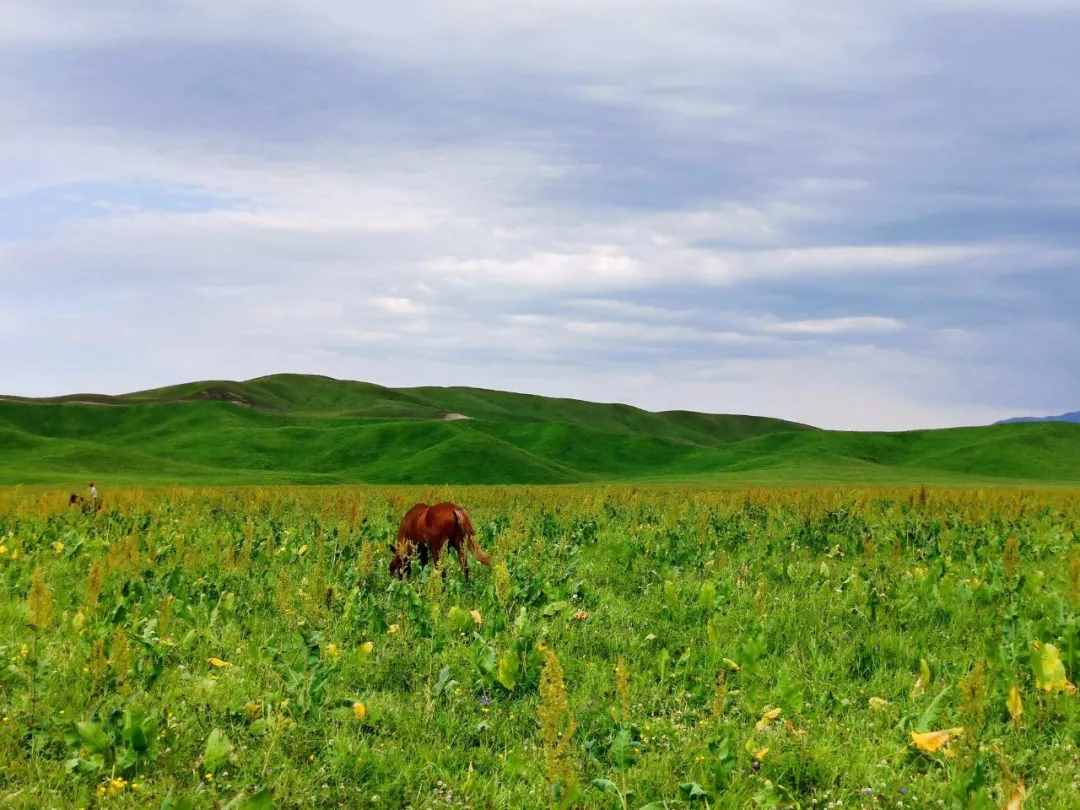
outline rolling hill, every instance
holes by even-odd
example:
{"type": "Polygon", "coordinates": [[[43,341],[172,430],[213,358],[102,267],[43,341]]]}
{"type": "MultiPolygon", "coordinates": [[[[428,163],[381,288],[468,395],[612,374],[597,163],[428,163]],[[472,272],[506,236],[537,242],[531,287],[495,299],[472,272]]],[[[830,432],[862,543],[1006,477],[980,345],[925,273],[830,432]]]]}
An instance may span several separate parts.
{"type": "Polygon", "coordinates": [[[1033,416],[1020,417],[1016,417],[1000,421],[996,424],[1009,424],[1035,422],[1057,422],[1080,423],[1080,411],[1074,411],[1053,416],[1031,417],[1033,416]]]}
{"type": "Polygon", "coordinates": [[[824,431],[801,424],[763,417],[670,411],[655,413],[625,405],[602,404],[472,388],[392,388],[309,375],[273,375],[244,382],[220,381],[197,382],[116,396],[84,393],[44,399],[0,397],[0,483],[69,483],[91,478],[118,483],[562,483],[601,481],[649,481],[919,483],[1080,482],[1080,425],[1047,422],[888,433],[824,431]]]}

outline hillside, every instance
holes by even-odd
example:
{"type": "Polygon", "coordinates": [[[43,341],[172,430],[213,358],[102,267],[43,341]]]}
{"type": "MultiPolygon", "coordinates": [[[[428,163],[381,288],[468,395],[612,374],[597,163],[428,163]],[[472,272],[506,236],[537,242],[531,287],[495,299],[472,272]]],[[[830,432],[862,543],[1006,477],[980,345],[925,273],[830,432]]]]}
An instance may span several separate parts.
{"type": "Polygon", "coordinates": [[[244,382],[221,381],[199,382],[117,396],[81,394],[45,399],[0,397],[0,483],[68,483],[92,477],[107,482],[276,483],[566,483],[621,480],[683,480],[775,482],[934,482],[1080,481],[1080,425],[1045,423],[891,433],[835,432],[770,418],[672,411],[656,413],[629,406],[458,387],[393,389],[365,383],[302,375],[274,375],[244,382]]]}
{"type": "Polygon", "coordinates": [[[1000,421],[996,424],[1010,424],[1034,422],[1057,422],[1080,423],[1080,411],[1075,411],[1053,416],[1031,417],[1032,416],[1020,417],[1016,417],[1000,421]]]}

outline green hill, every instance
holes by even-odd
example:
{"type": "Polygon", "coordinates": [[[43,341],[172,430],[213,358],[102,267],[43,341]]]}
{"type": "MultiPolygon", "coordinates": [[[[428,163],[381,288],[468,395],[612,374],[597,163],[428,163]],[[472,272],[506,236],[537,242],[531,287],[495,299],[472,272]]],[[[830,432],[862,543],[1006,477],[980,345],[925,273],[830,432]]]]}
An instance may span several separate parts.
{"type": "Polygon", "coordinates": [[[619,480],[693,480],[771,482],[931,483],[1080,482],[1080,425],[1039,423],[888,433],[822,431],[805,425],[761,417],[675,411],[655,413],[625,405],[596,403],[470,388],[386,388],[374,384],[303,375],[274,375],[244,382],[220,381],[197,382],[117,396],[82,394],[44,399],[0,397],[0,483],[68,483],[92,477],[106,482],[277,483],[564,483],[619,480]]]}

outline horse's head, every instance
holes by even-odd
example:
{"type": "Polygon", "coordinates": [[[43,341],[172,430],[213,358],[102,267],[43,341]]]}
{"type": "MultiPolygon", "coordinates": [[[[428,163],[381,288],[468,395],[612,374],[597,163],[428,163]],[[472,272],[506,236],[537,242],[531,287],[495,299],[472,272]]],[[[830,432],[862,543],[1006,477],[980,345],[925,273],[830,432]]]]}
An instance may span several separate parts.
{"type": "Polygon", "coordinates": [[[402,579],[409,574],[410,566],[410,543],[389,544],[389,548],[393,555],[390,563],[389,570],[392,576],[402,579]]]}

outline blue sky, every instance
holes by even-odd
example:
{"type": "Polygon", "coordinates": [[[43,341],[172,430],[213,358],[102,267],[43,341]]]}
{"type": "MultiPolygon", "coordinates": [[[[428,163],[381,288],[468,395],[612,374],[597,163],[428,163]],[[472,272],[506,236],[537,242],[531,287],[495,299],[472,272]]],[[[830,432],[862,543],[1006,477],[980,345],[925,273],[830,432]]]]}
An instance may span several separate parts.
{"type": "Polygon", "coordinates": [[[0,390],[6,393],[118,392],[201,378],[247,378],[276,371],[305,371],[396,385],[465,384],[669,408],[776,415],[830,427],[897,428],[980,423],[1015,414],[1060,412],[1080,406],[1080,168],[1080,8],[1074,2],[973,0],[897,3],[855,2],[542,2],[519,8],[484,2],[411,3],[389,8],[343,2],[39,3],[7,9],[0,43],[0,390]]]}

